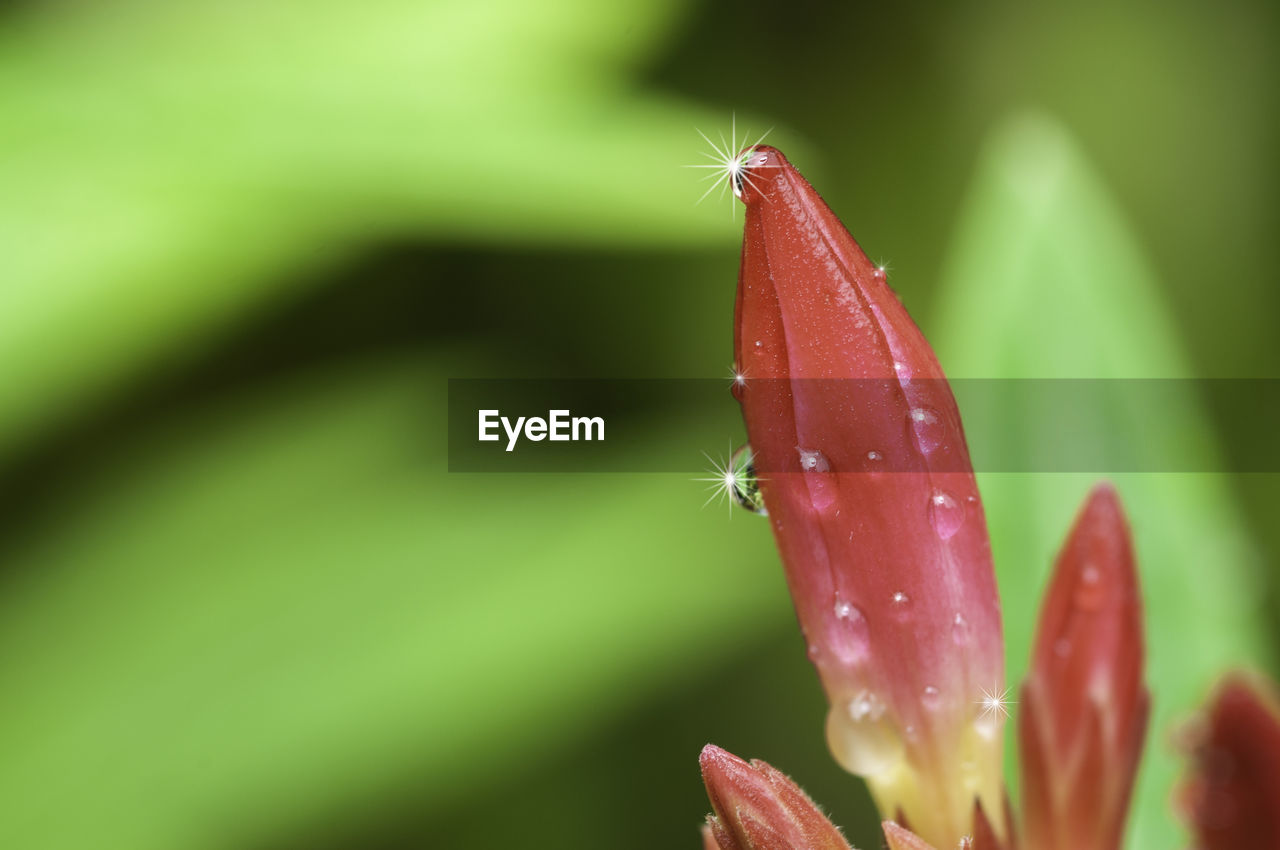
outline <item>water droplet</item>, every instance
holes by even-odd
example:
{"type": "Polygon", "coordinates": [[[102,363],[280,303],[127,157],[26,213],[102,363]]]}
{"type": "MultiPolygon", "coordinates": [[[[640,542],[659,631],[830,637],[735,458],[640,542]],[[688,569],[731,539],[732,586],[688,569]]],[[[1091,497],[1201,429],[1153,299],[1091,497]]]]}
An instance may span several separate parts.
{"type": "Polygon", "coordinates": [[[930,685],[924,688],[922,692],[922,702],[925,707],[930,710],[935,710],[940,706],[941,702],[940,692],[937,687],[930,685]]]}
{"type": "Polygon", "coordinates": [[[762,347],[762,341],[758,340],[756,341],[755,342],[755,347],[760,348],[758,347],[762,347]]]}
{"type": "Polygon", "coordinates": [[[910,382],[913,377],[913,372],[907,364],[899,361],[894,361],[893,366],[895,373],[899,381],[905,384],[910,382]]]}
{"type": "Polygon", "coordinates": [[[980,737],[986,740],[993,740],[999,733],[1004,721],[1004,715],[999,712],[988,712],[984,711],[973,721],[973,728],[980,737]]]}
{"type": "Polygon", "coordinates": [[[797,447],[800,459],[800,465],[802,470],[806,472],[826,472],[830,471],[830,463],[821,451],[808,449],[797,447]]]}
{"type": "Polygon", "coordinates": [[[910,724],[905,727],[904,732],[907,740],[913,742],[917,741],[919,737],[917,728],[914,725],[910,724]]]}
{"type": "Polygon", "coordinates": [[[831,630],[829,643],[833,652],[842,664],[857,664],[869,655],[869,637],[868,624],[862,611],[855,604],[837,596],[833,610],[837,622],[831,630]]]}
{"type": "Polygon", "coordinates": [[[896,768],[904,757],[904,744],[894,725],[888,722],[886,708],[882,700],[873,692],[864,689],[847,702],[834,701],[828,714],[826,728],[828,744],[837,761],[848,771],[863,776],[876,776],[896,768]]]}
{"type": "Polygon", "coordinates": [[[886,708],[882,700],[872,691],[863,688],[848,704],[848,710],[850,718],[856,721],[860,721],[868,719],[878,720],[884,715],[886,708]]]}
{"type": "Polygon", "coordinates": [[[732,378],[730,386],[731,393],[735,399],[741,402],[744,396],[747,383],[746,375],[740,371],[736,363],[732,366],[732,378]]]}
{"type": "Polygon", "coordinates": [[[809,644],[807,648],[807,654],[810,660],[816,662],[820,656],[820,649],[817,644],[809,644]]]}
{"type": "Polygon", "coordinates": [[[872,449],[871,451],[868,451],[866,456],[868,460],[873,462],[877,462],[882,461],[883,457],[881,453],[872,449]]]}
{"type": "Polygon", "coordinates": [[[934,529],[941,539],[946,540],[951,538],[957,532],[964,522],[965,516],[964,506],[949,493],[943,490],[936,490],[931,497],[929,504],[930,519],[934,529]]]}
{"type": "Polygon", "coordinates": [[[1073,598],[1076,606],[1087,611],[1095,611],[1102,607],[1105,600],[1105,591],[1100,570],[1094,564],[1086,564],[1080,574],[1080,579],[1075,589],[1073,598]]]}
{"type": "Polygon", "coordinates": [[[892,611],[896,618],[903,621],[909,617],[911,610],[911,601],[909,595],[902,591],[898,591],[892,594],[892,611]]]}
{"type": "Polygon", "coordinates": [[[957,612],[954,616],[952,623],[952,633],[953,641],[958,645],[963,645],[967,643],[969,638],[969,626],[962,614],[957,612]]]}
{"type": "Polygon", "coordinates": [[[754,456],[749,445],[745,444],[735,451],[731,458],[729,468],[732,478],[732,484],[729,488],[730,495],[738,505],[756,514],[767,515],[754,463],[754,456]]]}
{"type": "Polygon", "coordinates": [[[825,511],[837,503],[838,486],[833,476],[826,475],[832,470],[829,461],[821,451],[797,447],[800,468],[804,473],[812,507],[818,511],[825,511]]]}
{"type": "Polygon", "coordinates": [[[1010,689],[998,686],[980,689],[980,698],[975,702],[976,717],[973,724],[973,728],[978,737],[987,741],[995,740],[1000,733],[1004,723],[1009,718],[1010,712],[1009,706],[1014,703],[1009,698],[1010,689]]]}
{"type": "Polygon", "coordinates": [[[922,453],[929,454],[943,444],[945,435],[945,430],[941,419],[934,409],[927,407],[917,407],[910,410],[908,416],[915,438],[917,445],[922,453]]]}

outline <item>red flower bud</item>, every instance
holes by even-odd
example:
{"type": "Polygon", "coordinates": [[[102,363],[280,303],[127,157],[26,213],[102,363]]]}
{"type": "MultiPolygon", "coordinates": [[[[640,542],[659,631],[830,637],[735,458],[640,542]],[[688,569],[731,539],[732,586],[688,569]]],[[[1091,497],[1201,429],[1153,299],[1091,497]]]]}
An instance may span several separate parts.
{"type": "Polygon", "coordinates": [[[1280,703],[1273,689],[1261,681],[1236,673],[1221,684],[1191,740],[1192,772],[1178,792],[1179,807],[1194,829],[1200,850],[1272,850],[1280,846],[1280,703]]]}
{"type": "Polygon", "coordinates": [[[1130,534],[1115,490],[1105,483],[1092,490],[1058,557],[1042,609],[1028,677],[1022,689],[1019,728],[1023,769],[1023,826],[1027,846],[1041,850],[1113,850],[1119,847],[1149,712],[1149,696],[1143,684],[1142,616],[1130,534]]]}
{"type": "Polygon", "coordinates": [[[746,383],[736,386],[768,511],[801,626],[830,703],[827,739],[838,762],[865,777],[884,816],[904,815],[917,833],[944,848],[972,830],[974,798],[984,801],[986,811],[1003,813],[999,716],[982,708],[983,696],[1003,694],[1003,652],[998,602],[987,532],[956,404],[931,348],[884,278],[808,182],[772,147],[749,151],[736,181],[747,210],[736,312],[736,364],[746,383]]]}
{"type": "Polygon", "coordinates": [[[765,762],[756,759],[749,763],[709,743],[703,750],[700,757],[703,778],[715,813],[709,817],[704,833],[704,847],[715,850],[851,850],[841,834],[793,781],[765,762]]]}

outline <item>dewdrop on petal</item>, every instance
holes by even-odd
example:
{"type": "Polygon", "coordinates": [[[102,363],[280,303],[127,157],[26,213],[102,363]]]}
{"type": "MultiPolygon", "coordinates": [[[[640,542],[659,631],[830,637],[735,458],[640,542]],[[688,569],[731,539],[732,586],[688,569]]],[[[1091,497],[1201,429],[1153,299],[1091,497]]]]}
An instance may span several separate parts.
{"type": "Polygon", "coordinates": [[[731,452],[727,461],[721,463],[704,454],[710,464],[707,477],[698,478],[693,480],[706,483],[710,494],[704,503],[704,507],[713,501],[722,500],[729,502],[732,517],[732,506],[736,505],[758,515],[767,515],[760,492],[760,483],[754,464],[754,457],[749,445],[744,444],[731,452]]]}
{"type": "MultiPolygon", "coordinates": [[[[726,188],[732,191],[734,197],[740,199],[751,180],[749,169],[759,167],[763,164],[757,155],[757,149],[771,131],[765,131],[752,146],[745,143],[749,133],[739,142],[737,136],[735,115],[732,120],[730,137],[727,141],[721,134],[719,145],[701,131],[696,131],[711,149],[702,155],[711,162],[684,166],[710,171],[704,179],[711,183],[696,203],[700,203],[718,188],[722,198],[726,188]]],[[[736,205],[730,205],[732,214],[736,205]]]]}

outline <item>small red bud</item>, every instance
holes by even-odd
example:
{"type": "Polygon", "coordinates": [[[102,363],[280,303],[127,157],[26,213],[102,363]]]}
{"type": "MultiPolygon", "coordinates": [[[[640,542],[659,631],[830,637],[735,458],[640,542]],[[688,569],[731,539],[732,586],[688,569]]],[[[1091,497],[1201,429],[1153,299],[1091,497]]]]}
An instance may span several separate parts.
{"type": "Polygon", "coordinates": [[[793,781],[765,762],[756,760],[749,763],[709,743],[701,752],[700,761],[704,782],[715,813],[709,817],[703,836],[705,850],[851,850],[841,833],[793,781]]]}
{"type": "Polygon", "coordinates": [[[1236,674],[1223,681],[1212,699],[1191,748],[1192,771],[1178,790],[1178,807],[1196,832],[1199,850],[1274,850],[1280,846],[1280,702],[1271,686],[1257,678],[1236,674]]]}
{"type": "Polygon", "coordinates": [[[1055,565],[1040,616],[1030,671],[1021,693],[1019,734],[1022,759],[1024,828],[1027,846],[1042,850],[1115,850],[1119,848],[1149,712],[1149,696],[1143,684],[1142,613],[1130,534],[1117,494],[1109,484],[1095,486],[1074,524],[1055,565]]]}

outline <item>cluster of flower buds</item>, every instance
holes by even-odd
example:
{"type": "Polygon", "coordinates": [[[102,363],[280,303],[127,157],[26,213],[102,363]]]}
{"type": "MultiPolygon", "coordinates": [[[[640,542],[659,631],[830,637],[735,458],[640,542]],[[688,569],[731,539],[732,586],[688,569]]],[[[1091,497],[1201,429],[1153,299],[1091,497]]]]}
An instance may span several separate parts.
{"type": "MultiPolygon", "coordinates": [[[[929,344],[876,267],[812,187],[775,148],[756,146],[734,161],[735,193],[747,207],[735,320],[736,396],[741,403],[762,498],[781,554],[797,616],[829,702],[826,736],[835,760],[865,779],[882,816],[890,850],[1081,850],[1118,850],[1150,708],[1143,677],[1142,614],[1131,537],[1118,497],[1108,484],[1090,492],[1057,560],[1041,613],[1029,674],[1020,692],[1019,737],[1023,782],[1019,836],[1015,836],[1002,778],[1002,722],[1007,715],[1000,611],[986,525],[955,399],[929,344]]],[[[1230,684],[1219,697],[1200,749],[1202,766],[1183,797],[1206,849],[1280,847],[1280,726],[1249,690],[1230,684]],[[1244,748],[1239,732],[1265,726],[1264,749],[1234,760],[1244,772],[1215,773],[1214,758],[1244,748]],[[1227,797],[1253,810],[1224,826],[1212,820],[1227,797]],[[1265,818],[1272,838],[1250,843],[1265,818]]],[[[703,775],[714,810],[704,834],[706,850],[848,850],[842,835],[791,780],[764,762],[749,763],[710,745],[702,753],[703,775]]]]}

